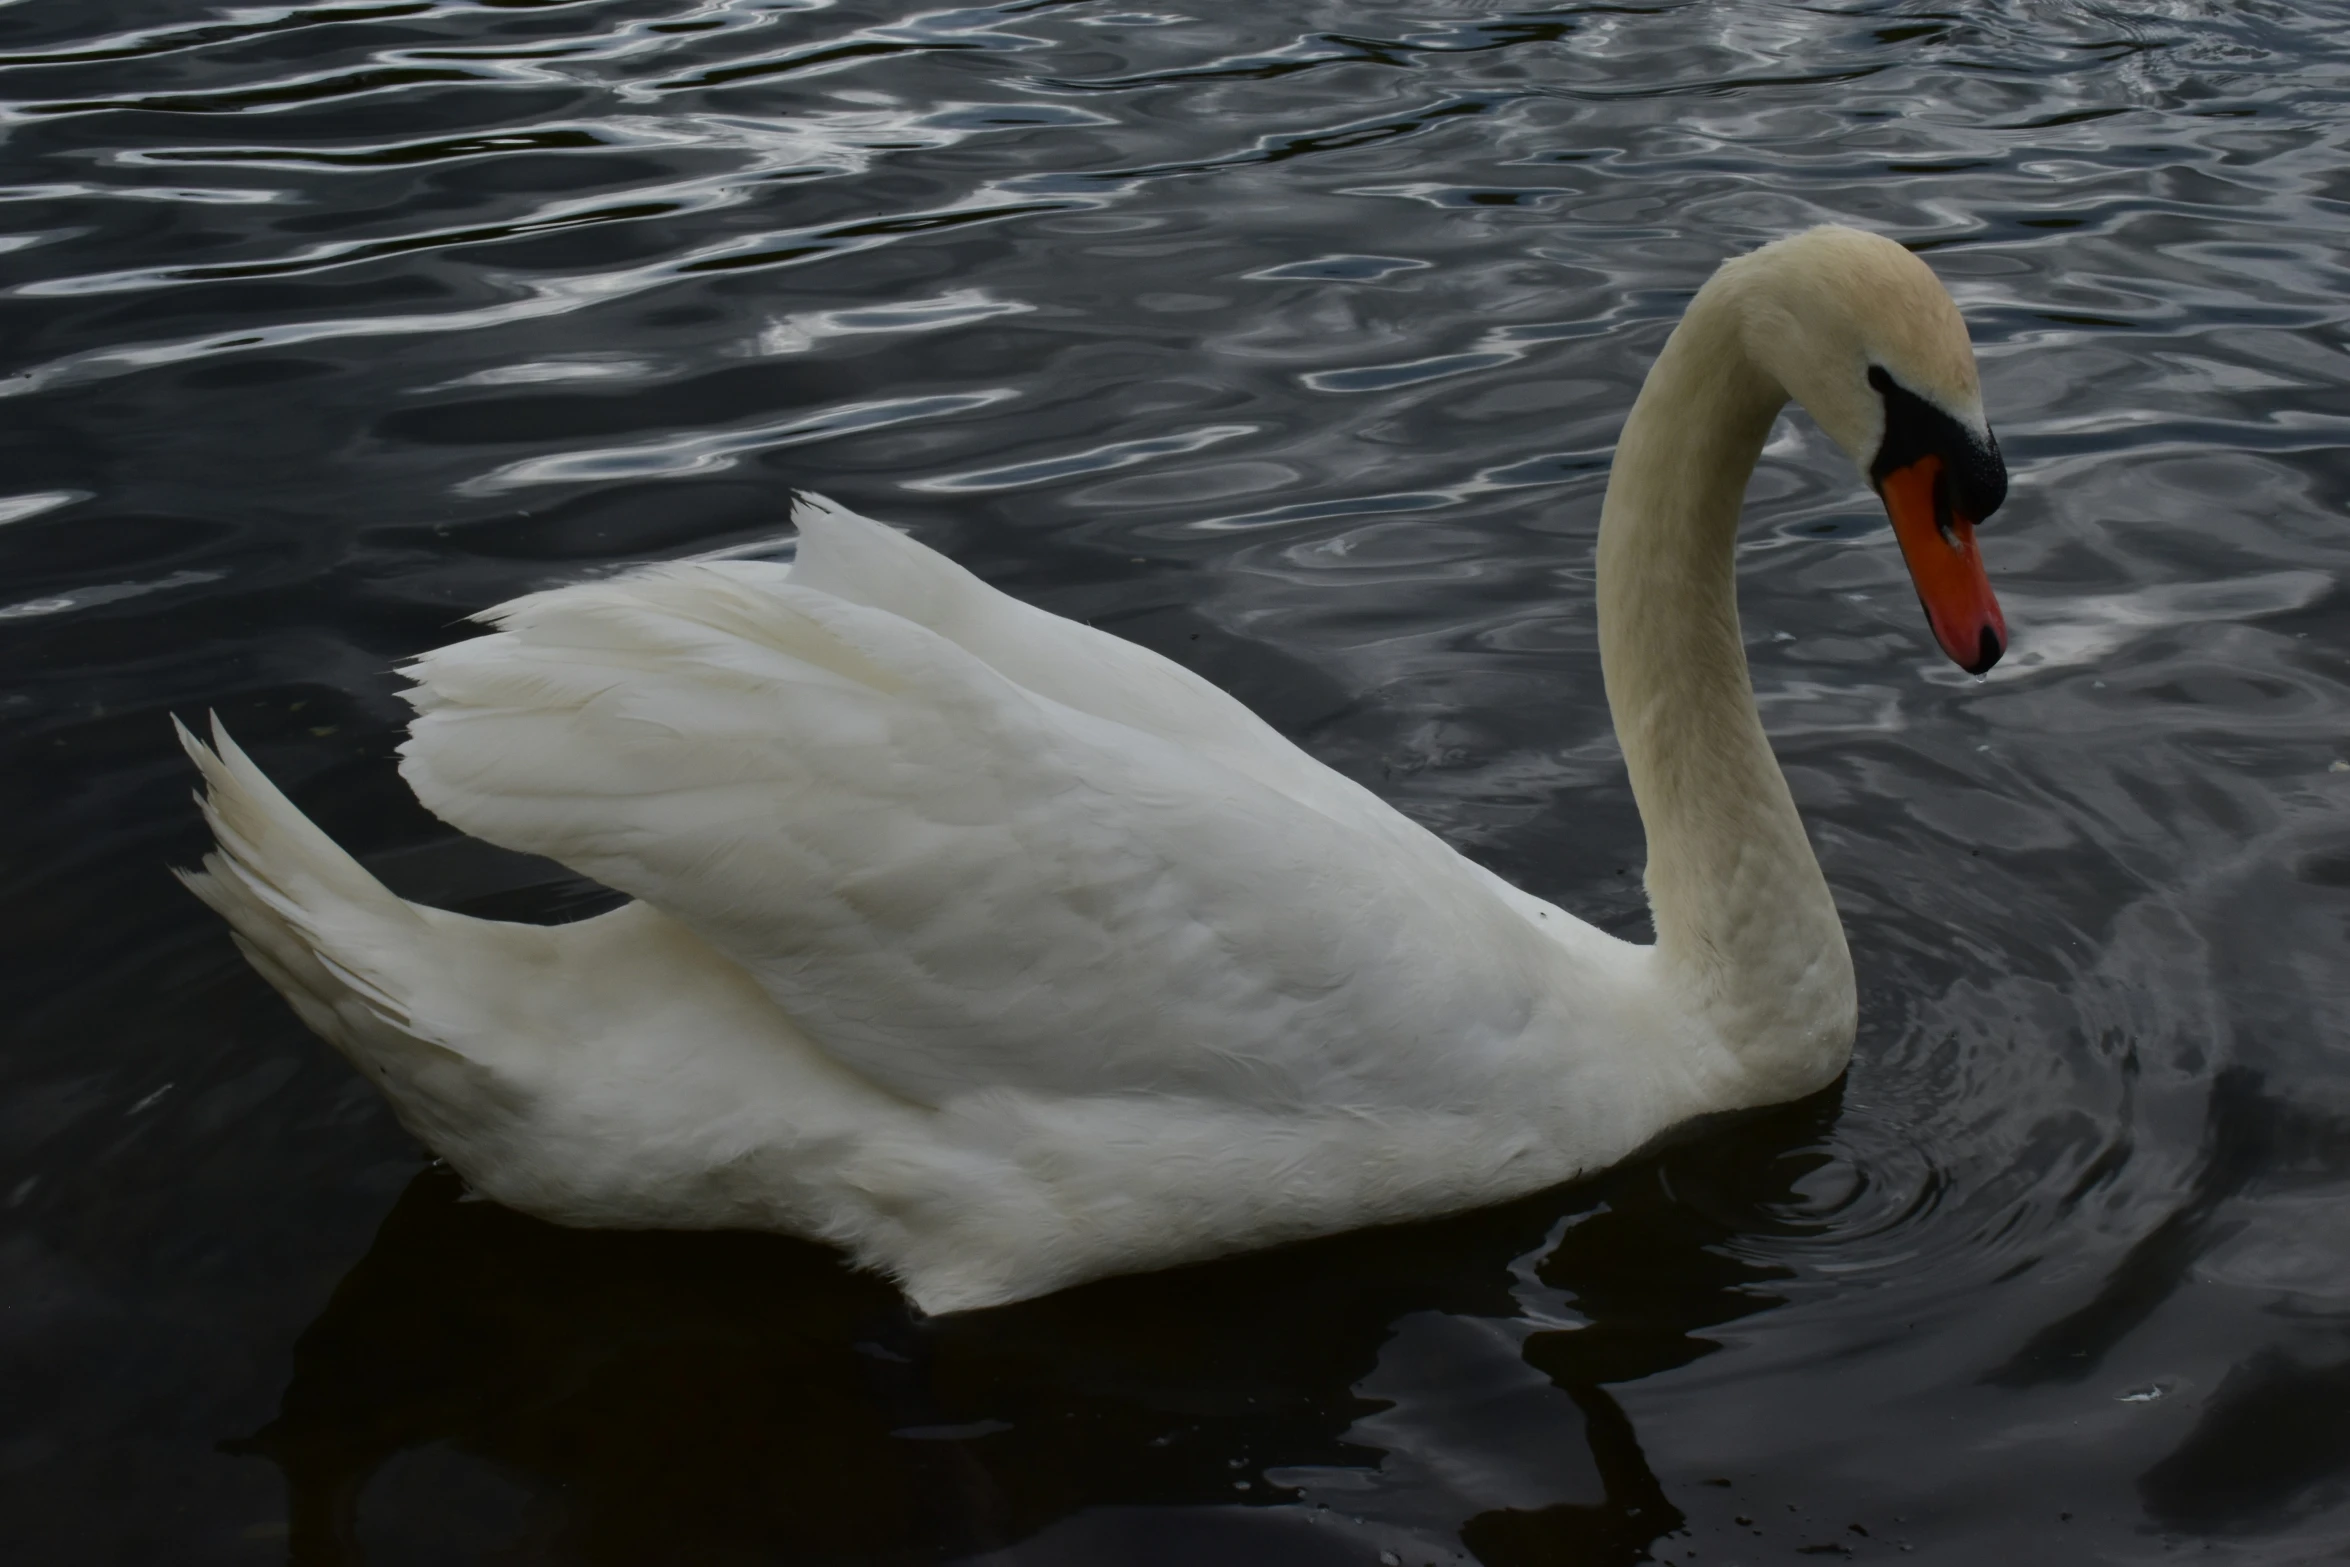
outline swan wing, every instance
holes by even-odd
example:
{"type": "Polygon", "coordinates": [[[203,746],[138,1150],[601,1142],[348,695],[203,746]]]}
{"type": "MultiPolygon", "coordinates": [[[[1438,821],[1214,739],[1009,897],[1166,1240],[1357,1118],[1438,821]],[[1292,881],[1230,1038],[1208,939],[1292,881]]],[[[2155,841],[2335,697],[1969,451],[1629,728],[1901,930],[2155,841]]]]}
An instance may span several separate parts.
{"type": "Polygon", "coordinates": [[[507,847],[549,856],[673,915],[739,965],[826,1051],[902,1097],[929,1104],[996,1088],[1046,1094],[1189,1093],[1252,1104],[1442,1103],[1484,1053],[1512,1050],[1545,990],[1547,941],[1469,864],[1399,815],[1320,811],[1170,719],[1164,733],[1053,698],[909,616],[828,592],[821,547],[812,573],[746,561],[678,565],[520,599],[489,614],[499,631],[422,657],[401,770],[425,805],[460,828],[507,847]]]}
{"type": "Polygon", "coordinates": [[[1201,676],[1133,642],[1038,608],[998,591],[953,561],[899,531],[819,496],[801,494],[793,514],[801,534],[793,580],[846,601],[892,612],[950,641],[1015,684],[1087,715],[1110,720],[1186,747],[1332,816],[1382,831],[1400,820],[1383,800],[1310,758],[1241,702],[1201,676]]]}

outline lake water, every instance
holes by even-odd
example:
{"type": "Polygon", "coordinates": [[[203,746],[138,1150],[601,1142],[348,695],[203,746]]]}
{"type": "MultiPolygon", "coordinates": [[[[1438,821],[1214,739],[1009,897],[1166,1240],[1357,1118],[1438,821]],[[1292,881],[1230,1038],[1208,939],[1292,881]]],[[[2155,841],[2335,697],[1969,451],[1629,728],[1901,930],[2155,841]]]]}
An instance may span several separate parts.
{"type": "Polygon", "coordinates": [[[394,1563],[1583,1564],[1788,1561],[2301,1563],[2350,1555],[2350,656],[2349,25],[2328,0],[1918,4],[1025,3],[963,9],[790,0],[8,0],[0,5],[0,670],[10,1037],[0,1055],[0,1534],[18,1563],[394,1563]],[[164,874],[205,845],[165,718],[216,709],[297,799],[405,894],[504,917],[563,918],[603,895],[438,827],[395,779],[397,663],[512,593],[696,552],[780,553],[794,486],[902,523],[1011,593],[1170,653],[1506,877],[1622,932],[1641,932],[1640,839],[1599,691],[1591,547],[1611,446],[1642,372],[1719,258],[1827,218],[1884,230],[1925,252],[1966,309],[2015,487],[1983,539],[2015,648],[1983,684],[1935,653],[1876,505],[1807,422],[1784,423],[1754,482],[1743,559],[1744,620],[1764,712],[1845,913],[1864,991],[1858,1057],[1835,1090],[1512,1207],[925,1322],[818,1249],[764,1237],[565,1233],[464,1197],[164,874]]]}

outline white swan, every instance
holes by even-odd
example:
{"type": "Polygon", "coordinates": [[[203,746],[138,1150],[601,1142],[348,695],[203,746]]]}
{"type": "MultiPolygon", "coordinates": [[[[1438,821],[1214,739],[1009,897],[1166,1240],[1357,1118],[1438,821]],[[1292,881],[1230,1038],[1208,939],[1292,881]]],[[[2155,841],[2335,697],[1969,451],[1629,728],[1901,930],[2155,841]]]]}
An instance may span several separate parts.
{"type": "Polygon", "coordinates": [[[490,1198],[567,1225],[767,1228],[837,1244],[933,1313],[997,1305],[1102,1276],[1497,1201],[1609,1165],[1683,1119],[1806,1095],[1844,1070],[1856,1026],[1853,975],[1837,914],[1756,714],[1734,606],[1733,535],[1746,479],[1782,402],[1799,399],[1883,494],[1938,639],[1963,666],[1987,669],[2005,639],[1970,533],[2005,488],[1961,317],[1925,265],[1888,240],[1824,227],[1723,265],[1670,339],[1625,425],[1602,517],[1598,594],[1605,683],[1648,837],[1655,946],[1623,942],[1493,878],[1363,789],[1315,763],[1225,694],[1156,654],[1009,599],[910,539],[819,500],[801,503],[798,562],[678,564],[521,598],[484,614],[498,631],[420,657],[401,772],[427,807],[468,833],[558,860],[641,901],[552,929],[471,919],[399,900],[306,820],[217,728],[212,749],[189,737],[219,848],[188,881],[302,1018],[379,1085],[404,1123],[490,1198]]]}

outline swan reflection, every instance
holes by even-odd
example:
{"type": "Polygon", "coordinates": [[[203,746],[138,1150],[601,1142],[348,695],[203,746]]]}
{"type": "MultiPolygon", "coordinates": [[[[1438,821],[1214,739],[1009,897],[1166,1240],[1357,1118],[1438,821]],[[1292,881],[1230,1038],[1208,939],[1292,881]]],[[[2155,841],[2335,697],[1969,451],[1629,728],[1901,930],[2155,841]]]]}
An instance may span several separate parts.
{"type": "Polygon", "coordinates": [[[554,1561],[1170,1561],[1363,1562],[1384,1549],[1407,1561],[1632,1563],[1683,1524],[1668,1484],[1652,1471],[1617,1388],[1716,1349],[1707,1331],[1775,1305],[1774,1271],[1722,1245],[1790,1201],[1837,1109],[1832,1094],[1721,1130],[1592,1182],[1454,1221],[1372,1232],[1160,1275],[1114,1280],[1027,1305],[957,1317],[919,1318],[890,1289],[817,1247],[760,1235],[566,1231],[473,1199],[442,1169],[419,1174],[297,1346],[277,1418],[233,1449],[266,1455],[287,1478],[293,1561],[305,1564],[444,1558],[500,1547],[554,1561]]]}

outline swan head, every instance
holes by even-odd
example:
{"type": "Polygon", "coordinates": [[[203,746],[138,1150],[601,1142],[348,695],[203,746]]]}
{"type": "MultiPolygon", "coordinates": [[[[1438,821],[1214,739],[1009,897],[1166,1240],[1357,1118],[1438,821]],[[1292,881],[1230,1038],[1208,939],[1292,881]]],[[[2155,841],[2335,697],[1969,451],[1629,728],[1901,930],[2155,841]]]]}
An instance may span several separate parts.
{"type": "Polygon", "coordinates": [[[1743,345],[1754,364],[1777,381],[1845,452],[1884,504],[1934,635],[1946,654],[1969,673],[1984,674],[2006,650],[2007,629],[1978,554],[1973,529],[2003,503],[2007,485],[2004,462],[1983,412],[1976,365],[1963,319],[1946,290],[1922,260],[1888,238],[1829,225],[1782,240],[1724,265],[1719,281],[1739,298],[1743,345]]]}

